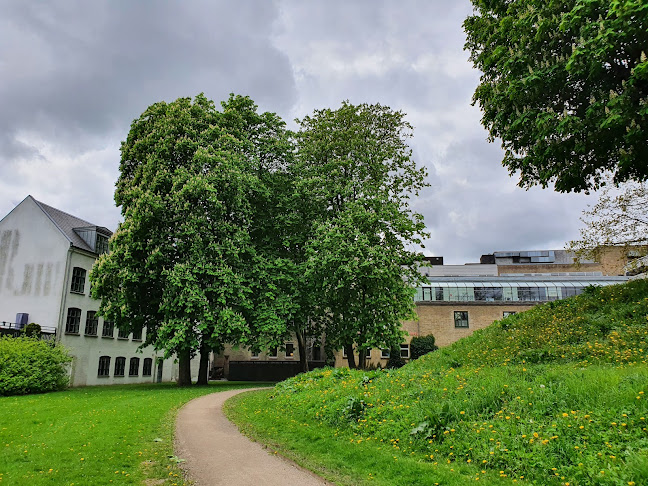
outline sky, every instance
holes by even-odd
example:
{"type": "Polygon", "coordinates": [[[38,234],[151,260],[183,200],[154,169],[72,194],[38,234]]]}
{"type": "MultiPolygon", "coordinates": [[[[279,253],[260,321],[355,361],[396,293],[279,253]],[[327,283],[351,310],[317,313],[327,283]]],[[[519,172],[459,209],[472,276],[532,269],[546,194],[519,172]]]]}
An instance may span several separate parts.
{"type": "Polygon", "coordinates": [[[445,264],[478,263],[480,255],[503,250],[561,249],[579,234],[581,211],[597,201],[595,195],[560,194],[546,188],[521,189],[501,164],[503,153],[498,142],[488,143],[479,108],[470,103],[480,75],[468,60],[462,23],[472,10],[471,1],[423,0],[246,0],[136,1],[117,0],[37,2],[0,0],[0,219],[28,195],[98,225],[115,230],[121,215],[112,198],[120,160],[119,143],[126,138],[131,122],[151,104],[203,93],[218,104],[232,93],[251,96],[261,111],[275,112],[294,127],[294,121],[322,108],[338,108],[344,99],[354,103],[379,103],[404,112],[415,131],[410,143],[416,163],[427,168],[429,186],[412,205],[424,218],[430,236],[425,242],[425,254],[444,257],[445,264]]]}

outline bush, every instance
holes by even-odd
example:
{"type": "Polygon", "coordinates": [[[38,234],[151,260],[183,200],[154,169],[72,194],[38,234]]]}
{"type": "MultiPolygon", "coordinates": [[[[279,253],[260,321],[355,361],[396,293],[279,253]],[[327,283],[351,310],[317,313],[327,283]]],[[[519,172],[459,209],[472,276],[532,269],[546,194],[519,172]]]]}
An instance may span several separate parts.
{"type": "Polygon", "coordinates": [[[40,338],[42,333],[42,330],[40,325],[32,322],[32,323],[28,324],[25,329],[24,332],[26,337],[40,338]]]}
{"type": "Polygon", "coordinates": [[[410,353],[411,359],[417,359],[422,356],[438,349],[438,348],[435,344],[435,337],[431,334],[426,336],[416,336],[411,339],[410,346],[410,353]]]}
{"type": "Polygon", "coordinates": [[[14,338],[10,337],[0,337],[0,396],[15,395],[21,395],[59,390],[65,388],[68,382],[67,364],[71,362],[71,358],[63,347],[49,342],[27,337],[14,338]]]}
{"type": "Polygon", "coordinates": [[[390,356],[386,368],[393,369],[402,367],[406,364],[405,360],[401,357],[400,350],[400,346],[395,346],[390,349],[390,356]]]}

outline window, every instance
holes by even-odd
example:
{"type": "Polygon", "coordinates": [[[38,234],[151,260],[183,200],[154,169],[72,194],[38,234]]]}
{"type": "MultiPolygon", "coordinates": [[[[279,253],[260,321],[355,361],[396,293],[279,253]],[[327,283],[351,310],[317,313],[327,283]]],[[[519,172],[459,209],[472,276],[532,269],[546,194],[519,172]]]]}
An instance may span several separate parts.
{"type": "Polygon", "coordinates": [[[499,301],[503,300],[503,289],[496,287],[474,287],[474,296],[476,301],[499,301]]]}
{"type": "Polygon", "coordinates": [[[294,356],[294,345],[291,341],[291,343],[285,343],[285,354],[286,358],[293,358],[294,356]]]}
{"type": "Polygon", "coordinates": [[[66,333],[71,334],[77,334],[79,333],[81,314],[81,310],[77,308],[69,308],[68,311],[66,323],[66,333]]]}
{"type": "Polygon", "coordinates": [[[260,355],[260,352],[257,350],[250,350],[251,356],[251,358],[256,359],[258,359],[260,355]]]}
{"type": "Polygon", "coordinates": [[[348,358],[347,350],[345,346],[343,349],[343,358],[346,359],[348,358]]]}
{"type": "Polygon", "coordinates": [[[100,255],[108,252],[109,248],[108,239],[107,237],[99,234],[97,234],[96,239],[96,249],[95,247],[96,252],[100,255]]]}
{"type": "Polygon", "coordinates": [[[134,357],[130,359],[129,372],[129,376],[138,376],[139,374],[139,367],[140,359],[136,357],[134,357]]]}
{"type": "Polygon", "coordinates": [[[467,311],[454,311],[454,316],[455,328],[469,328],[468,313],[467,311]]]}
{"type": "Polygon", "coordinates": [[[151,376],[152,374],[152,359],[150,358],[145,358],[143,362],[142,376],[151,376]]]}
{"type": "Polygon", "coordinates": [[[103,326],[102,333],[102,337],[106,337],[113,338],[114,336],[114,323],[111,321],[104,321],[103,326]]]}
{"type": "Polygon", "coordinates": [[[270,358],[277,358],[278,354],[277,346],[269,349],[268,354],[270,358]]]}
{"type": "Polygon", "coordinates": [[[110,373],[110,365],[111,357],[107,356],[101,356],[99,359],[98,372],[98,376],[101,377],[108,377],[110,373]]]}
{"type": "Polygon", "coordinates": [[[118,338],[121,339],[128,339],[130,334],[128,330],[118,329],[118,338]]]}
{"type": "Polygon", "coordinates": [[[98,324],[98,318],[95,311],[88,311],[87,314],[85,329],[85,335],[92,336],[97,336],[98,324]]]}
{"type": "Polygon", "coordinates": [[[365,358],[367,359],[371,359],[371,357],[372,349],[368,349],[367,351],[366,349],[366,353],[365,358]]]}
{"type": "Polygon", "coordinates": [[[115,377],[121,376],[124,377],[126,357],[117,357],[115,361],[114,374],[115,377]]]}
{"type": "Polygon", "coordinates": [[[142,331],[141,329],[139,330],[134,330],[132,336],[132,340],[135,341],[142,341],[142,331]]]}
{"type": "Polygon", "coordinates": [[[404,343],[400,345],[400,354],[402,358],[409,358],[410,356],[409,344],[405,343],[404,343]]]}
{"type": "Polygon", "coordinates": [[[562,297],[565,298],[572,297],[578,295],[579,295],[583,292],[584,288],[582,287],[564,287],[561,289],[562,293],[562,297]]]}
{"type": "Polygon", "coordinates": [[[509,316],[514,315],[517,313],[513,311],[503,311],[503,317],[505,318],[509,316]]]}
{"type": "Polygon", "coordinates": [[[381,358],[386,359],[390,358],[390,349],[381,349],[381,358]]]}
{"type": "Polygon", "coordinates": [[[526,287],[518,287],[518,300],[523,301],[542,301],[547,300],[546,288],[526,287]]]}
{"type": "Polygon", "coordinates": [[[311,352],[312,360],[315,361],[319,361],[322,359],[321,356],[321,346],[318,344],[314,343],[311,348],[311,352]]]}
{"type": "Polygon", "coordinates": [[[78,267],[74,267],[73,270],[72,275],[71,292],[83,294],[84,292],[85,280],[86,274],[86,270],[82,268],[78,267]]]}

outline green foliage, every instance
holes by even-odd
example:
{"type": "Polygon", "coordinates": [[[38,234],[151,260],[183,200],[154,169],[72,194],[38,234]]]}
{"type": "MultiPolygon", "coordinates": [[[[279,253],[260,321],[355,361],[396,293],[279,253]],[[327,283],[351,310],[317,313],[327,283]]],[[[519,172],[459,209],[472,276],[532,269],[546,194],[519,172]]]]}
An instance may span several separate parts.
{"type": "Polygon", "coordinates": [[[400,353],[400,346],[392,346],[390,349],[390,353],[388,361],[386,367],[388,369],[393,369],[400,368],[406,364],[405,360],[403,358],[400,353]]]}
{"type": "Polygon", "coordinates": [[[71,361],[70,357],[62,346],[43,341],[37,338],[25,337],[14,338],[6,337],[0,337],[0,396],[21,395],[47,392],[64,389],[68,383],[68,371],[67,366],[71,361]]]}
{"type": "MultiPolygon", "coordinates": [[[[292,426],[292,435],[310,434],[325,442],[321,447],[359,466],[352,471],[359,479],[353,484],[363,484],[371,473],[371,484],[410,484],[401,479],[418,471],[422,478],[417,484],[439,483],[460,485],[478,478],[486,484],[509,483],[560,485],[569,484],[592,485],[646,484],[648,477],[645,458],[648,451],[648,324],[648,280],[637,280],[624,285],[606,287],[577,297],[540,306],[508,318],[436,352],[424,356],[399,369],[366,373],[361,371],[322,369],[293,378],[276,387],[270,400],[258,400],[248,409],[245,398],[239,402],[249,430],[254,430],[257,438],[270,438],[288,448],[294,439],[287,435],[281,440],[273,433],[292,426]],[[371,465],[366,456],[388,454],[381,464],[371,465]]],[[[320,454],[330,463],[330,452],[320,454]]]]}
{"type": "Polygon", "coordinates": [[[538,184],[544,187],[553,182],[559,192],[580,191],[598,187],[604,173],[612,173],[616,183],[629,180],[642,181],[648,178],[648,62],[645,51],[648,44],[648,7],[645,2],[634,0],[572,0],[557,2],[472,0],[475,11],[463,24],[468,38],[465,46],[475,66],[482,71],[481,82],[472,98],[483,110],[482,124],[489,130],[491,139],[500,138],[505,152],[503,163],[511,173],[520,172],[519,186],[526,187],[538,184]]]}
{"type": "Polygon", "coordinates": [[[410,353],[411,359],[417,359],[424,355],[434,351],[439,348],[435,345],[435,337],[431,334],[426,336],[415,336],[411,338],[410,345],[410,353]]]}
{"type": "MultiPolygon", "coordinates": [[[[358,350],[387,347],[401,341],[401,320],[414,317],[413,288],[421,278],[415,267],[421,256],[408,249],[412,243],[420,243],[425,231],[422,216],[409,209],[408,200],[424,187],[425,169],[416,166],[406,141],[411,135],[411,126],[405,121],[404,114],[381,105],[354,105],[344,101],[338,110],[319,110],[299,121],[300,130],[297,134],[298,156],[295,169],[300,175],[299,190],[310,203],[312,233],[306,245],[305,283],[310,294],[316,295],[319,320],[326,322],[327,344],[338,348],[354,346],[358,350]]],[[[357,366],[363,367],[366,361],[361,357],[357,366]]],[[[350,364],[354,366],[353,353],[349,353],[350,364]]]]}
{"type": "Polygon", "coordinates": [[[126,140],[121,147],[120,173],[114,199],[121,208],[124,219],[110,241],[111,252],[100,257],[90,275],[94,298],[102,298],[100,312],[122,329],[133,331],[146,328],[146,343],[169,354],[178,353],[182,372],[178,384],[187,384],[189,357],[197,351],[218,348],[225,342],[245,343],[254,336],[269,334],[275,337],[286,333],[282,306],[286,299],[278,301],[267,260],[257,254],[253,229],[264,219],[258,211],[270,195],[262,177],[283,162],[281,156],[290,150],[283,122],[274,114],[257,114],[255,105],[250,98],[232,95],[219,112],[202,94],[193,99],[181,98],[171,103],[162,102],[151,105],[133,124],[126,140]]]}
{"type": "Polygon", "coordinates": [[[35,323],[30,323],[25,327],[24,332],[25,336],[27,337],[40,338],[41,336],[41,327],[39,324],[35,323]]]}

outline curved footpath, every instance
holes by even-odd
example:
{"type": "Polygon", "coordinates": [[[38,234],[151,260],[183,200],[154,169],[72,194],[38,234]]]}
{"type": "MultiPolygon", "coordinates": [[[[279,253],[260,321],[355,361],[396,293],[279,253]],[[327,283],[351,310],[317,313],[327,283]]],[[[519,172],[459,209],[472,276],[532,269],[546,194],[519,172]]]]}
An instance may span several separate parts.
{"type": "Polygon", "coordinates": [[[229,398],[239,393],[254,389],[241,389],[214,393],[190,401],[179,411],[176,422],[175,452],[177,456],[185,460],[182,466],[190,480],[194,481],[197,486],[225,485],[232,486],[284,486],[288,484],[297,484],[301,486],[320,486],[332,484],[280,456],[271,454],[260,444],[252,441],[240,433],[236,427],[225,416],[222,410],[223,403],[229,398]]]}

